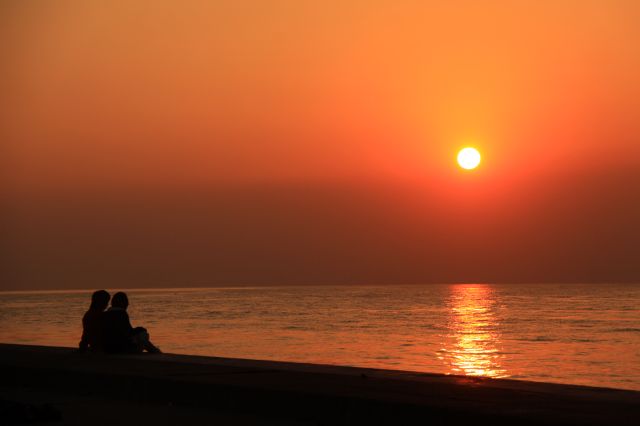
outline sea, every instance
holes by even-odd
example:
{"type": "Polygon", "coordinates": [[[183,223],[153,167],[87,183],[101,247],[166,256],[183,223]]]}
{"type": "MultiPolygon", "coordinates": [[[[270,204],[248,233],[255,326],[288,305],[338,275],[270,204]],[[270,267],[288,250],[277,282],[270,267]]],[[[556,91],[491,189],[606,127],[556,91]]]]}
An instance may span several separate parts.
{"type": "MultiPolygon", "coordinates": [[[[130,301],[129,314],[133,325],[147,327],[153,342],[165,352],[171,353],[340,365],[574,384],[640,390],[640,284],[428,284],[430,285],[245,287],[126,290],[130,301]]],[[[0,342],[76,347],[81,334],[81,319],[89,304],[91,291],[44,291],[40,292],[0,292],[0,342]]]]}

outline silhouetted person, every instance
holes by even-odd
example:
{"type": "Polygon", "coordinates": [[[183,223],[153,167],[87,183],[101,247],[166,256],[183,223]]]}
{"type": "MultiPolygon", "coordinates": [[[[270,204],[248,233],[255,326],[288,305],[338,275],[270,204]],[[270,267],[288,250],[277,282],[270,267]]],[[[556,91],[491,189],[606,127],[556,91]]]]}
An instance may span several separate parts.
{"type": "Polygon", "coordinates": [[[118,292],[113,297],[111,301],[111,306],[102,316],[102,341],[105,353],[140,353],[145,350],[152,353],[158,353],[161,351],[157,347],[150,342],[148,333],[146,329],[141,327],[132,328],[127,311],[129,303],[127,295],[123,292],[118,292]]]}
{"type": "Polygon", "coordinates": [[[109,303],[110,295],[106,290],[97,290],[92,295],[91,304],[88,311],[84,315],[82,320],[83,328],[83,332],[79,346],[79,351],[84,352],[88,350],[94,351],[98,351],[102,349],[102,340],[101,336],[102,328],[102,316],[109,303]]]}

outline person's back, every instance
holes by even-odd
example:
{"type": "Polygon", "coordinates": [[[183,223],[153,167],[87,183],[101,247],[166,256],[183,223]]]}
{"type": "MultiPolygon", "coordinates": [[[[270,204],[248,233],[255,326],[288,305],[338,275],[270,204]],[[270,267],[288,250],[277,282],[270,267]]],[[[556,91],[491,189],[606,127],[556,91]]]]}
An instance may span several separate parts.
{"type": "Polygon", "coordinates": [[[123,292],[118,292],[113,297],[111,304],[111,308],[102,315],[102,335],[104,350],[108,353],[140,353],[146,351],[159,354],[160,350],[150,342],[147,330],[141,327],[132,328],[128,314],[126,310],[129,304],[127,295],[123,292]]]}
{"type": "Polygon", "coordinates": [[[111,308],[102,314],[102,333],[103,345],[105,352],[112,353],[122,353],[131,352],[134,350],[131,339],[133,331],[126,308],[118,306],[118,301],[115,295],[111,308]]]}
{"type": "Polygon", "coordinates": [[[102,315],[109,302],[110,297],[109,293],[104,290],[100,290],[93,293],[92,300],[89,310],[84,315],[82,320],[83,328],[83,333],[79,345],[79,349],[82,353],[88,350],[94,351],[98,351],[102,349],[102,315]]]}
{"type": "Polygon", "coordinates": [[[94,351],[101,350],[102,345],[101,332],[101,322],[103,311],[101,310],[89,309],[84,315],[82,320],[83,328],[83,336],[80,345],[81,351],[89,350],[94,351]]]}

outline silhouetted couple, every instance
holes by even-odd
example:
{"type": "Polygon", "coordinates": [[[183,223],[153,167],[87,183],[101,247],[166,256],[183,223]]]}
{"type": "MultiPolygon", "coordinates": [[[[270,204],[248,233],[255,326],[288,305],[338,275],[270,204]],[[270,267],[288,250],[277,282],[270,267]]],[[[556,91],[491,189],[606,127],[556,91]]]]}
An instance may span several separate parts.
{"type": "Polygon", "coordinates": [[[109,303],[110,297],[109,293],[103,289],[93,293],[90,307],[83,317],[83,332],[79,347],[80,352],[89,351],[102,351],[108,353],[141,353],[145,351],[152,353],[159,353],[160,349],[151,343],[147,330],[142,327],[132,328],[127,311],[129,303],[126,293],[118,291],[111,300],[111,307],[105,311],[109,303]]]}

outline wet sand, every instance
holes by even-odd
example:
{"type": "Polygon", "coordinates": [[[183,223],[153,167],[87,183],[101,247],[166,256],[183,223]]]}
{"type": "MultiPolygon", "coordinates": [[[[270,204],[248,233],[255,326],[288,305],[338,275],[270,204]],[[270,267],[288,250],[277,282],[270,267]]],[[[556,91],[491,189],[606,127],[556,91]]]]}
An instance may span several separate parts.
{"type": "Polygon", "coordinates": [[[166,354],[121,355],[79,354],[68,348],[0,344],[0,399],[6,403],[32,404],[36,409],[48,403],[63,419],[55,424],[183,424],[444,424],[498,424],[509,425],[534,424],[635,425],[640,417],[640,392],[633,391],[497,379],[477,378],[374,369],[166,354]]]}

